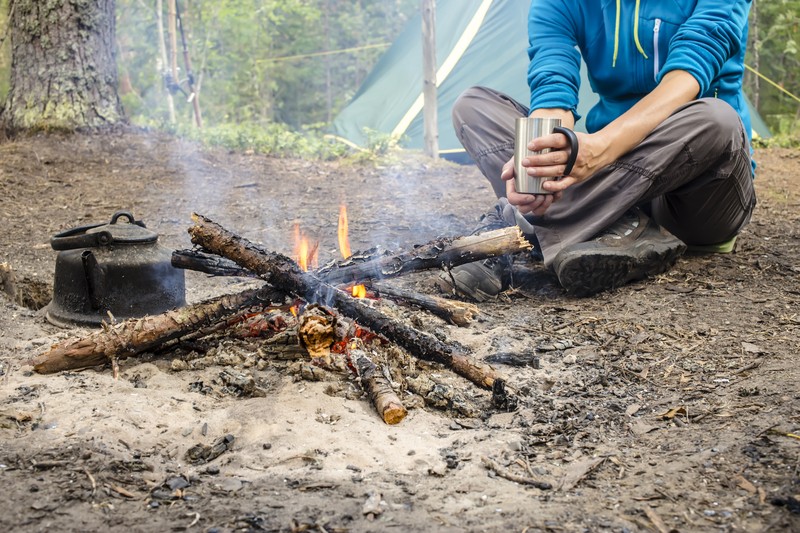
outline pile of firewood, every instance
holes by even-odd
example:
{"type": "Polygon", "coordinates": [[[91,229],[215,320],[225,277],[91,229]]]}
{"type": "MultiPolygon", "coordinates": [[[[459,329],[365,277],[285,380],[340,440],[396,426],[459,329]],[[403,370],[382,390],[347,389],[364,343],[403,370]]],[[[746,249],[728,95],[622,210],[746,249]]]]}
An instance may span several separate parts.
{"type": "MultiPolygon", "coordinates": [[[[229,231],[205,217],[195,214],[189,233],[196,249],[174,252],[173,265],[219,275],[243,275],[261,278],[266,282],[262,287],[224,296],[157,315],[110,325],[88,336],[59,343],[32,360],[35,371],[44,373],[83,368],[110,363],[116,374],[119,360],[145,352],[163,351],[182,339],[202,337],[240,322],[255,309],[286,307],[287,300],[299,302],[296,308],[305,310],[298,319],[298,341],[319,364],[325,365],[331,346],[347,337],[347,332],[336,332],[335,317],[341,316],[402,348],[416,358],[443,365],[482,388],[493,390],[493,402],[500,407],[513,406],[513,400],[503,378],[490,366],[472,357],[466,349],[454,343],[447,343],[386,314],[365,299],[353,296],[342,287],[367,282],[374,294],[422,307],[458,325],[466,325],[478,311],[472,304],[392,288],[381,280],[424,269],[446,268],[494,256],[527,250],[530,246],[515,226],[472,236],[437,240],[409,251],[393,254],[355,256],[310,272],[303,272],[293,260],[281,254],[269,251],[229,231]]],[[[347,355],[348,363],[358,375],[362,386],[385,421],[391,424],[400,422],[406,414],[405,408],[387,379],[360,344],[355,343],[347,355]]]]}

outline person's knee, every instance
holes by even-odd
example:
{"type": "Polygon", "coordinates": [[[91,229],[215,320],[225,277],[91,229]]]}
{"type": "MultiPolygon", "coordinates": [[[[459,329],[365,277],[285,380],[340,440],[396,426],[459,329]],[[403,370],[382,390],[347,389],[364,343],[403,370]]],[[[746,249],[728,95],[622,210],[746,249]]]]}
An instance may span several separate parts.
{"type": "Polygon", "coordinates": [[[474,123],[477,118],[477,113],[481,106],[481,102],[486,100],[489,93],[488,89],[476,86],[463,91],[454,102],[451,112],[452,120],[454,126],[457,132],[463,124],[469,124],[474,123]]]}
{"type": "Polygon", "coordinates": [[[706,133],[709,139],[713,139],[724,143],[735,142],[742,137],[741,133],[743,128],[741,120],[738,114],[732,106],[723,100],[712,98],[703,98],[696,102],[696,111],[699,115],[697,119],[706,133]]]}

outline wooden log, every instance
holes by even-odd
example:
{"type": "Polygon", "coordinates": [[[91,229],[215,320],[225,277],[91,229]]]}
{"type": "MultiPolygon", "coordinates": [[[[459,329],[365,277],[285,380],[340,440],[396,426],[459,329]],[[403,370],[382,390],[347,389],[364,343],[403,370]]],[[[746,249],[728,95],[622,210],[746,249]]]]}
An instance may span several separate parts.
{"type": "Polygon", "coordinates": [[[455,344],[447,344],[428,334],[417,330],[389,317],[366,303],[318,279],[309,273],[302,272],[290,258],[277,253],[268,251],[240,236],[236,235],[204,216],[192,214],[194,225],[189,230],[192,242],[210,252],[233,260],[240,266],[268,279],[272,284],[285,290],[302,296],[311,303],[323,302],[331,305],[344,315],[356,321],[362,326],[382,335],[407,350],[413,355],[422,359],[441,363],[481,387],[491,389],[495,380],[502,378],[493,368],[470,357],[464,348],[455,344]]]}
{"type": "Polygon", "coordinates": [[[397,301],[407,303],[424,309],[458,326],[468,326],[479,313],[479,308],[473,304],[434,296],[389,286],[385,284],[373,283],[369,286],[376,291],[379,296],[388,296],[397,301]]]}
{"type": "MultiPolygon", "coordinates": [[[[399,302],[414,305],[429,311],[453,324],[460,326],[468,326],[479,312],[479,308],[473,304],[419,293],[382,284],[373,283],[369,285],[381,295],[389,296],[399,302]]],[[[201,272],[217,276],[258,277],[254,273],[223,257],[194,250],[177,250],[172,253],[172,266],[179,268],[201,272]]]]}
{"type": "Polygon", "coordinates": [[[181,336],[205,327],[216,322],[246,306],[261,302],[259,290],[251,289],[232,295],[227,295],[193,305],[166,312],[162,314],[138,319],[131,319],[96,332],[79,339],[69,339],[52,346],[48,351],[34,358],[30,362],[38,373],[47,373],[91,367],[140,353],[181,336]]]}
{"type": "Polygon", "coordinates": [[[214,276],[258,277],[253,273],[240,267],[234,262],[226,258],[210,254],[195,250],[177,250],[172,252],[171,263],[173,267],[201,272],[214,276]]]}
{"type": "Polygon", "coordinates": [[[386,423],[392,425],[400,423],[407,416],[407,411],[387,380],[363,350],[353,349],[350,353],[358,371],[362,386],[376,409],[386,423]]]}
{"type": "Polygon", "coordinates": [[[531,244],[526,240],[518,227],[514,226],[453,239],[447,238],[438,239],[417,247],[412,250],[378,257],[371,255],[355,255],[344,261],[324,266],[315,272],[315,276],[332,285],[356,283],[371,279],[382,279],[399,276],[409,272],[455,266],[488,258],[532,249],[531,244]]]}

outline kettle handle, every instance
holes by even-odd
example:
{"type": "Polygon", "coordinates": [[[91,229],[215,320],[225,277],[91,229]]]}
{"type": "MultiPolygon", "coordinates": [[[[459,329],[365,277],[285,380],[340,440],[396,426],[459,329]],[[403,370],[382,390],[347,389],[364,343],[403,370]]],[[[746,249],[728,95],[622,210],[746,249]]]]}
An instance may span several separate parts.
{"type": "MultiPolygon", "coordinates": [[[[50,242],[52,248],[58,251],[101,246],[105,246],[111,244],[113,240],[111,233],[107,231],[101,231],[93,233],[87,233],[89,230],[107,225],[106,223],[98,223],[100,224],[87,225],[74,228],[61,232],[51,237],[50,242]]],[[[109,224],[116,224],[120,217],[126,217],[130,223],[145,227],[143,222],[135,220],[132,214],[128,211],[121,210],[114,213],[109,224]]]]}

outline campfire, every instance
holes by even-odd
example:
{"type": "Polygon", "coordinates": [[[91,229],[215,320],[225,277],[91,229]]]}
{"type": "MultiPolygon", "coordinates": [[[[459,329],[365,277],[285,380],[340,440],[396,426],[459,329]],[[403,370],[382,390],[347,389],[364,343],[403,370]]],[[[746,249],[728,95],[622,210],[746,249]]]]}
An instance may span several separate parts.
{"type": "Polygon", "coordinates": [[[240,337],[256,337],[266,345],[291,330],[297,353],[305,354],[305,363],[326,372],[353,375],[386,423],[399,423],[407,414],[400,396],[410,391],[424,398],[427,404],[456,410],[469,417],[478,414],[461,393],[429,376],[405,375],[407,370],[418,365],[390,360],[388,345],[400,348],[405,357],[420,360],[421,364],[447,368],[482,388],[490,390],[495,408],[514,408],[513,394],[507,389],[504,377],[456,343],[444,341],[384,312],[380,307],[383,300],[425,309],[457,325],[468,325],[479,310],[472,304],[392,287],[386,280],[414,271],[445,268],[502,254],[526,250],[530,246],[516,227],[453,239],[441,239],[393,254],[377,251],[353,254],[350,247],[346,206],[341,205],[337,234],[342,260],[318,267],[317,256],[319,243],[309,238],[297,223],[294,227],[294,259],[266,250],[196,213],[189,231],[195,249],[174,252],[172,265],[213,274],[257,277],[266,282],[261,288],[248,290],[151,316],[111,325],[84,338],[68,340],[55,345],[32,361],[36,371],[46,373],[110,363],[116,373],[118,360],[145,352],[165,352],[187,338],[195,339],[228,332],[240,337]]]}

